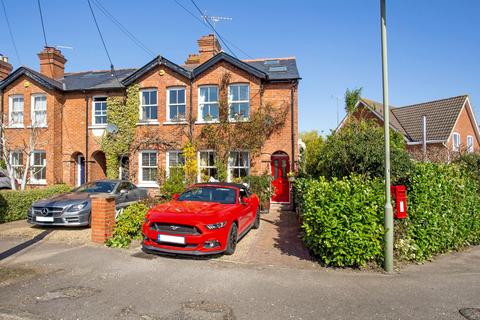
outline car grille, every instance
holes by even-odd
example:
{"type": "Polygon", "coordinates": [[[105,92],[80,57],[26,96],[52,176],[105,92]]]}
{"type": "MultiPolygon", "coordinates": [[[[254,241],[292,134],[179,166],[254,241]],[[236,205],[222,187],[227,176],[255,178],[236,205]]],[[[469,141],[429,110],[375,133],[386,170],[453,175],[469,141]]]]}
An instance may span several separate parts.
{"type": "Polygon", "coordinates": [[[164,223],[152,223],[150,227],[153,230],[166,233],[179,234],[193,235],[197,235],[201,233],[196,227],[192,226],[164,223]]]}
{"type": "Polygon", "coordinates": [[[33,212],[36,216],[37,215],[48,217],[56,217],[61,215],[63,211],[63,208],[61,207],[33,207],[33,212]],[[47,212],[42,212],[46,209],[47,212]]]}

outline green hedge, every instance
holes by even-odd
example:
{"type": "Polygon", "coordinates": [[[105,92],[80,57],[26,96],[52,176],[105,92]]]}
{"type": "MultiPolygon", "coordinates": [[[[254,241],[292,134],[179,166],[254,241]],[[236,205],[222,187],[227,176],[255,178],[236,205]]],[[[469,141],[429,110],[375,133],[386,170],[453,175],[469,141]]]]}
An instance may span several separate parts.
{"type": "MultiPolygon", "coordinates": [[[[328,180],[322,177],[318,179],[297,179],[294,185],[296,200],[301,209],[303,221],[304,239],[306,246],[326,264],[333,266],[361,266],[371,261],[381,261],[383,254],[382,244],[383,240],[383,181],[356,175],[339,179],[328,180]]],[[[465,246],[480,244],[480,208],[479,183],[476,175],[462,166],[454,164],[417,163],[407,181],[407,220],[395,220],[395,252],[397,259],[420,261],[430,259],[433,255],[453,250],[457,250],[465,246]]]]}
{"type": "Polygon", "coordinates": [[[142,236],[141,227],[145,219],[145,216],[149,208],[143,203],[137,203],[131,205],[124,209],[123,214],[119,218],[115,225],[115,228],[113,233],[113,237],[106,240],[106,245],[110,247],[117,247],[124,248],[128,247],[132,239],[141,239],[142,236]]]}
{"type": "Polygon", "coordinates": [[[414,172],[410,178],[407,193],[408,219],[402,222],[402,228],[405,232],[403,242],[410,244],[407,249],[403,248],[409,260],[423,261],[430,258],[434,255],[451,250],[456,250],[464,246],[480,243],[480,202],[478,181],[472,173],[455,164],[442,164],[420,163],[415,166],[414,172]]]}
{"type": "Polygon", "coordinates": [[[352,175],[341,179],[334,178],[330,181],[321,176],[318,180],[310,179],[298,179],[295,183],[295,191],[301,206],[303,223],[304,241],[307,247],[327,265],[343,267],[348,266],[362,266],[371,261],[377,260],[382,256],[383,222],[382,210],[383,206],[383,183],[378,179],[371,179],[358,175],[352,175]]]}
{"type": "Polygon", "coordinates": [[[69,186],[62,184],[54,185],[46,188],[26,190],[22,191],[4,190],[0,191],[0,223],[2,223],[19,220],[27,218],[27,210],[35,201],[61,193],[67,192],[71,190],[69,186]]]}

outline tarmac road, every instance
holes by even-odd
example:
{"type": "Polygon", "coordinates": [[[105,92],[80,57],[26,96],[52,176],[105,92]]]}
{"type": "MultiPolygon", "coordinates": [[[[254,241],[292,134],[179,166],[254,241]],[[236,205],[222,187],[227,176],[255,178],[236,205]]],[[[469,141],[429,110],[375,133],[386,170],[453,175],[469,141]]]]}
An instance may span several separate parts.
{"type": "MultiPolygon", "coordinates": [[[[424,265],[411,265],[400,272],[389,275],[376,272],[367,272],[318,268],[311,269],[275,266],[218,259],[184,259],[146,255],[137,250],[123,250],[92,246],[39,241],[35,244],[5,259],[0,262],[0,319],[229,319],[464,319],[459,312],[462,307],[480,308],[480,246],[466,252],[448,254],[424,265]]],[[[14,239],[1,239],[0,250],[11,248],[22,241],[14,239]]]]}

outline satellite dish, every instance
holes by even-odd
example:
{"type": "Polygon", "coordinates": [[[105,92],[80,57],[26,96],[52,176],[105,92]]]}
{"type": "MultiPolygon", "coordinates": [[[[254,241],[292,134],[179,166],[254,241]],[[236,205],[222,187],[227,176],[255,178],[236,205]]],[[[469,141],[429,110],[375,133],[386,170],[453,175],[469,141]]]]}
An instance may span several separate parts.
{"type": "Polygon", "coordinates": [[[114,124],[107,124],[106,128],[105,129],[108,133],[113,134],[117,133],[118,131],[118,127],[114,124]]]}

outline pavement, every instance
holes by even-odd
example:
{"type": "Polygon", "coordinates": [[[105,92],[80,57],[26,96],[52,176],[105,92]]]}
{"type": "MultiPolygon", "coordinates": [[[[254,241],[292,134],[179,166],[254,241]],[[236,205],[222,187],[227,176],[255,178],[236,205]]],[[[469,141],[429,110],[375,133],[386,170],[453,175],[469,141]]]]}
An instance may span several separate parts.
{"type": "MultiPolygon", "coordinates": [[[[463,308],[480,308],[480,246],[464,252],[447,254],[423,265],[407,265],[399,272],[384,274],[380,272],[322,268],[312,261],[305,250],[300,247],[295,216],[289,213],[274,212],[263,216],[261,229],[249,232],[239,244],[237,253],[230,257],[225,256],[210,258],[183,258],[143,254],[138,248],[123,250],[50,239],[56,231],[16,253],[0,260],[0,319],[254,319],[465,319],[458,311],[463,308]]],[[[24,237],[2,236],[0,242],[0,253],[26,242],[24,237]]]]}

